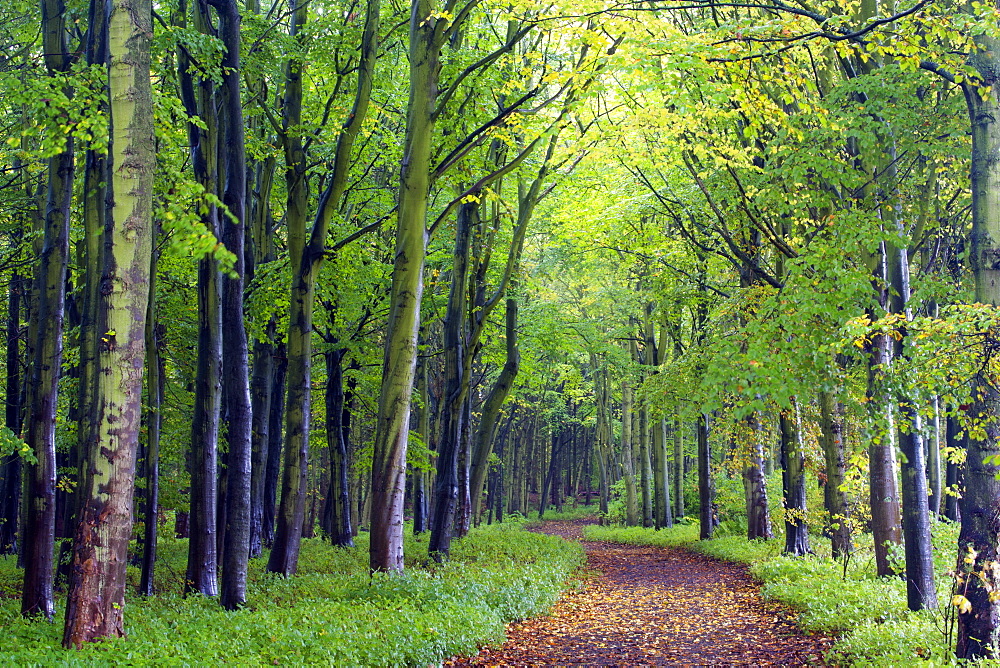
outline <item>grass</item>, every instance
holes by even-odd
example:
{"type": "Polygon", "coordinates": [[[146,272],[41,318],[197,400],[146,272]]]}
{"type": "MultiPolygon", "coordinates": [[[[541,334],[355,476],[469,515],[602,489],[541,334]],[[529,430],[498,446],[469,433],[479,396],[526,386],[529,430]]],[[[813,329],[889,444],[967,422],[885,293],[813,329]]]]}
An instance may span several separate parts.
{"type": "MultiPolygon", "coordinates": [[[[584,558],[580,547],[558,538],[526,532],[519,521],[477,528],[453,544],[452,560],[444,566],[420,567],[426,556],[426,538],[406,538],[407,570],[402,574],[367,574],[367,537],[362,533],[355,549],[334,548],[317,539],[303,541],[299,575],[287,579],[264,573],[264,559],[253,560],[246,608],[236,612],[223,611],[216,600],[198,596],[181,597],[178,574],[183,574],[187,541],[168,539],[162,543],[160,574],[164,593],[149,599],[129,598],[126,611],[127,638],[105,641],[78,652],[59,649],[62,629],[62,601],[54,623],[24,620],[19,615],[19,599],[0,599],[0,664],[24,666],[142,666],[304,664],[339,665],[434,665],[455,654],[474,654],[482,644],[502,642],[506,623],[548,610],[584,558]]],[[[0,560],[0,596],[8,594],[20,577],[13,558],[0,560]]]]}
{"type": "MultiPolygon", "coordinates": [[[[698,541],[697,525],[681,525],[660,531],[631,527],[585,527],[586,539],[674,547],[681,546],[720,559],[748,564],[753,575],[762,581],[762,596],[784,603],[799,613],[798,624],[804,630],[838,634],[838,639],[827,659],[839,665],[880,666],[919,665],[936,666],[953,664],[952,648],[946,645],[946,632],[951,621],[940,611],[913,613],[906,608],[905,582],[898,578],[883,579],[875,576],[870,535],[858,537],[855,553],[847,565],[829,558],[829,542],[821,537],[810,536],[817,556],[782,557],[783,537],[767,541],[748,541],[745,537],[730,535],[704,541],[698,541]]],[[[934,552],[939,602],[945,610],[951,598],[951,581],[948,572],[955,564],[958,525],[942,522],[934,525],[934,552]]],[[[998,666],[999,661],[981,665],[998,666]]]]}

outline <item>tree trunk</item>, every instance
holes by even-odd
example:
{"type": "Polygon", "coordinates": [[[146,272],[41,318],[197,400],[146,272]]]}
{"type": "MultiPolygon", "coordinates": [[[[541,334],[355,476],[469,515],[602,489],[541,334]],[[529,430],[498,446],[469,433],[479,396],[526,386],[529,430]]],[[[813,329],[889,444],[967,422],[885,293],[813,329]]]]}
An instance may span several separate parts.
{"type": "Polygon", "coordinates": [[[639,436],[640,442],[639,455],[641,471],[640,478],[642,506],[642,526],[648,528],[654,527],[654,509],[652,487],[653,472],[650,454],[650,445],[652,438],[648,410],[644,405],[640,410],[640,416],[639,420],[640,432],[639,436]]]}
{"type": "Polygon", "coordinates": [[[328,448],[330,453],[330,481],[327,498],[331,513],[328,529],[331,541],[335,545],[345,547],[353,547],[353,531],[352,527],[350,489],[348,477],[349,467],[348,451],[343,426],[344,402],[342,364],[346,349],[336,349],[325,352],[327,375],[326,402],[326,432],[328,448]]]}
{"type": "MultiPolygon", "coordinates": [[[[265,542],[264,521],[264,483],[266,474],[269,437],[270,417],[272,402],[279,402],[283,399],[272,395],[275,346],[269,339],[264,341],[255,341],[250,385],[251,397],[252,430],[251,435],[251,530],[249,554],[251,558],[260,556],[265,542]]],[[[269,333],[273,333],[273,320],[269,328],[269,333]]]]}
{"type": "Polygon", "coordinates": [[[935,395],[932,399],[933,411],[933,418],[931,428],[931,433],[927,441],[928,484],[929,488],[928,497],[929,510],[936,519],[942,510],[942,490],[943,486],[941,460],[941,414],[939,397],[935,395]]]}
{"type": "Polygon", "coordinates": [[[139,594],[147,597],[155,594],[154,573],[158,535],[159,493],[159,456],[162,419],[161,410],[165,387],[165,375],[164,360],[160,354],[160,343],[163,337],[163,326],[158,321],[155,305],[155,292],[157,257],[154,252],[151,262],[146,330],[147,408],[143,421],[146,427],[147,443],[144,462],[146,482],[144,516],[143,553],[139,589],[139,594]]]}
{"type": "MultiPolygon", "coordinates": [[[[1000,450],[1000,397],[993,379],[982,370],[973,380],[973,400],[970,415],[981,426],[983,438],[968,437],[964,472],[965,489],[960,504],[961,520],[958,571],[964,574],[962,593],[972,606],[968,611],[958,613],[958,659],[997,658],[1000,644],[1000,573],[996,566],[1000,558],[1000,450]]],[[[972,126],[972,147],[971,188],[973,196],[971,250],[970,256],[975,282],[975,296],[978,303],[1000,306],[1000,266],[997,261],[1000,235],[1000,106],[995,96],[982,96],[978,84],[996,87],[1000,61],[997,54],[1000,45],[994,37],[982,35],[975,37],[978,49],[969,60],[978,70],[981,80],[975,84],[963,83],[972,126]]],[[[983,342],[985,359],[996,341],[989,335],[983,342]]]]}
{"type": "MultiPolygon", "coordinates": [[[[188,557],[184,592],[196,592],[212,597],[218,594],[217,571],[218,438],[221,402],[222,320],[218,263],[214,258],[206,257],[198,261],[198,363],[195,381],[195,402],[193,407],[190,468],[191,477],[188,557]]],[[[215,112],[215,97],[211,82],[199,80],[195,86],[194,67],[184,49],[178,49],[177,55],[182,101],[189,116],[200,118],[202,127],[192,122],[187,126],[194,176],[208,193],[217,193],[217,118],[215,112]]],[[[218,235],[218,209],[211,205],[202,217],[202,222],[211,233],[218,235]]],[[[203,33],[209,30],[209,22],[202,5],[194,3],[194,28],[203,33]]],[[[180,2],[178,16],[185,17],[186,3],[180,2]]]]}
{"type": "MultiPolygon", "coordinates": [[[[83,239],[77,247],[81,266],[81,296],[79,334],[79,351],[77,400],[76,479],[77,484],[85,478],[84,459],[81,455],[89,450],[95,436],[95,428],[99,335],[97,328],[97,312],[100,295],[107,210],[107,157],[103,152],[91,147],[86,150],[83,189],[83,239]]],[[[86,49],[87,64],[95,67],[107,67],[108,47],[107,1],[90,0],[86,49]]],[[[83,499],[78,485],[72,504],[66,511],[68,537],[72,539],[72,524],[78,516],[83,499]]],[[[107,103],[100,103],[100,110],[107,114],[107,103]]],[[[61,549],[60,567],[64,563],[61,549]]]]}
{"type": "MultiPolygon", "coordinates": [[[[897,471],[895,449],[887,433],[869,440],[870,494],[870,505],[872,512],[872,526],[877,576],[882,577],[894,576],[896,572],[893,567],[890,552],[902,544],[901,513],[897,482],[897,471]]],[[[884,394],[881,388],[881,378],[889,361],[889,344],[887,334],[874,335],[869,352],[868,381],[866,396],[872,412],[869,416],[869,430],[873,435],[879,432],[876,411],[885,409],[884,394]]]]}
{"type": "Polygon", "coordinates": [[[219,14],[219,34],[225,50],[222,62],[223,72],[220,88],[220,105],[224,140],[220,144],[220,165],[224,165],[224,185],[222,199],[229,213],[222,220],[222,241],[235,258],[233,274],[222,278],[223,344],[223,369],[227,422],[227,442],[225,528],[220,603],[226,610],[235,610],[245,603],[251,528],[250,492],[251,482],[251,410],[248,345],[243,316],[243,301],[245,266],[244,249],[245,240],[246,164],[244,144],[245,130],[241,101],[240,18],[236,0],[212,0],[219,14]]]}
{"type": "MultiPolygon", "coordinates": [[[[427,483],[427,473],[424,467],[418,468],[414,467],[412,471],[413,508],[414,534],[418,535],[429,530],[428,523],[428,518],[429,509],[427,483]]],[[[417,423],[419,432],[424,444],[429,448],[431,437],[431,410],[428,384],[429,378],[429,367],[427,359],[419,362],[417,374],[418,380],[418,391],[421,398],[417,423]]],[[[428,461],[422,463],[429,464],[429,456],[428,461]]]]}
{"type": "Polygon", "coordinates": [[[715,510],[715,490],[711,467],[711,454],[709,438],[709,418],[707,414],[701,414],[698,419],[697,428],[698,462],[700,514],[700,539],[705,540],[710,539],[718,522],[715,510]]]}
{"type": "Polygon", "coordinates": [[[748,522],[748,539],[770,539],[772,535],[766,489],[766,479],[763,472],[764,453],[762,429],[757,411],[752,413],[746,417],[748,439],[751,439],[748,465],[744,467],[743,478],[745,491],[748,522]]]}
{"type": "Polygon", "coordinates": [[[639,523],[639,511],[635,475],[635,470],[633,453],[632,432],[633,393],[631,385],[626,381],[622,387],[622,429],[621,446],[625,467],[626,503],[626,525],[636,527],[639,523]]]}
{"type": "Polygon", "coordinates": [[[796,418],[794,423],[785,412],[781,412],[779,419],[781,446],[781,462],[783,485],[783,496],[785,515],[785,542],[784,553],[794,556],[803,556],[811,552],[808,535],[808,526],[806,522],[806,510],[805,457],[801,442],[798,409],[796,404],[796,418]]]}
{"type": "Polygon", "coordinates": [[[674,511],[675,518],[683,518],[685,514],[683,491],[683,485],[685,476],[684,465],[682,431],[681,423],[680,419],[675,419],[673,430],[674,459],[673,463],[674,511]]]}
{"type": "Polygon", "coordinates": [[[262,538],[265,545],[269,547],[274,543],[275,515],[283,441],[282,427],[283,419],[285,378],[287,366],[287,357],[285,353],[285,344],[276,345],[274,356],[274,371],[271,384],[272,401],[270,405],[267,450],[263,488],[262,538]]]}
{"type": "Polygon", "coordinates": [[[420,317],[419,311],[423,288],[423,269],[427,239],[426,220],[435,101],[438,82],[441,41],[448,20],[433,14],[437,4],[432,0],[413,0],[410,22],[409,51],[409,97],[406,137],[404,142],[399,193],[395,259],[390,292],[390,313],[387,327],[381,387],[377,412],[372,474],[372,510],[370,564],[372,570],[399,571],[403,569],[402,514],[410,403],[417,356],[417,339],[420,317]]]}
{"type": "MultiPolygon", "coordinates": [[[[955,460],[954,455],[950,455],[947,462],[946,475],[946,490],[944,516],[948,519],[956,522],[960,520],[959,503],[959,497],[962,488],[961,471],[959,464],[955,460]]],[[[960,440],[959,435],[961,428],[957,417],[949,414],[946,419],[946,444],[951,453],[966,449],[965,434],[960,440]]]]}
{"type": "Polygon", "coordinates": [[[140,427],[142,376],[145,353],[145,324],[150,277],[152,237],[152,201],[155,158],[153,139],[153,105],[150,78],[151,4],[146,0],[119,0],[113,3],[109,21],[110,150],[108,235],[97,330],[104,333],[100,345],[97,397],[96,438],[86,456],[86,478],[80,483],[84,499],[74,540],[71,584],[67,604],[63,646],[77,648],[98,638],[124,636],[123,613],[128,542],[131,536],[135,462],[140,427]]]}
{"type": "MultiPolygon", "coordinates": [[[[6,336],[5,427],[15,434],[21,434],[21,356],[20,352],[21,332],[20,322],[21,300],[24,283],[16,269],[10,276],[6,336]]],[[[18,552],[17,536],[21,486],[21,453],[13,453],[5,458],[0,459],[0,474],[2,474],[0,489],[0,555],[14,554],[18,552]]]]}
{"type": "Polygon", "coordinates": [[[846,493],[843,489],[846,474],[845,469],[843,435],[843,426],[840,408],[833,393],[825,391],[820,393],[819,399],[821,416],[820,425],[825,462],[826,481],[824,487],[824,499],[829,521],[826,531],[831,540],[832,557],[836,560],[852,552],[851,528],[848,520],[850,516],[846,493]]]}
{"type": "Polygon", "coordinates": [[[509,297],[506,301],[505,328],[506,344],[506,359],[502,370],[484,402],[476,436],[476,447],[470,486],[473,508],[473,516],[478,518],[482,487],[489,464],[489,460],[500,419],[500,415],[503,405],[511,391],[520,366],[520,354],[517,341],[517,328],[518,304],[516,299],[509,297]]]}
{"type": "Polygon", "coordinates": [[[454,530],[457,505],[459,501],[459,457],[465,414],[464,409],[469,386],[466,359],[468,354],[466,330],[467,292],[469,281],[469,266],[472,231],[478,225],[479,209],[478,201],[462,203],[457,216],[452,275],[444,323],[444,397],[442,402],[440,439],[437,446],[437,470],[434,489],[435,501],[431,524],[431,535],[427,550],[438,563],[447,559],[454,530]]]}
{"type": "MultiPolygon", "coordinates": [[[[55,434],[58,382],[61,369],[65,291],[69,246],[69,229],[74,173],[74,156],[72,140],[68,137],[62,151],[49,159],[43,247],[36,272],[37,321],[29,389],[29,410],[25,427],[25,441],[34,453],[36,462],[25,467],[23,547],[22,553],[25,569],[22,596],[22,614],[29,616],[41,615],[51,620],[54,613],[53,584],[53,554],[55,536],[56,462],[55,434]]],[[[41,3],[42,15],[43,49],[47,71],[51,76],[67,70],[70,63],[66,41],[65,7],[60,0],[46,0],[41,3]]]]}

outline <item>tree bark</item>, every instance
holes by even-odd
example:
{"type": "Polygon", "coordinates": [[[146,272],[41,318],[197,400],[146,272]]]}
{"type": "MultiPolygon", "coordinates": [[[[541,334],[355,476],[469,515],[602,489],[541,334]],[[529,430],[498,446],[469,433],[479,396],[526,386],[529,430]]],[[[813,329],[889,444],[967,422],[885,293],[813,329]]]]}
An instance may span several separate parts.
{"type": "Polygon", "coordinates": [[[419,309],[423,290],[423,270],[427,240],[426,217],[430,171],[431,143],[435,121],[434,111],[440,70],[440,50],[448,21],[435,15],[436,3],[432,0],[414,0],[411,11],[409,41],[409,103],[400,182],[395,257],[390,294],[390,311],[386,335],[382,377],[377,414],[372,473],[372,520],[369,564],[372,570],[399,571],[403,569],[402,516],[410,405],[417,353],[417,340],[420,317],[419,309]]]}
{"type": "Polygon", "coordinates": [[[829,521],[826,531],[830,538],[833,559],[838,559],[852,552],[851,528],[849,522],[850,513],[846,493],[843,488],[846,477],[844,455],[843,428],[841,409],[833,392],[823,391],[819,395],[820,411],[820,425],[825,462],[826,481],[824,487],[824,499],[829,521]]]}
{"type": "Polygon", "coordinates": [[[353,547],[350,489],[348,477],[349,467],[348,450],[343,426],[344,402],[342,365],[346,349],[337,349],[325,352],[327,375],[326,404],[326,430],[327,442],[330,454],[330,482],[327,494],[327,502],[331,510],[329,533],[331,541],[334,545],[345,547],[353,547]]]}
{"type": "MultiPolygon", "coordinates": [[[[305,184],[305,157],[297,127],[300,123],[302,90],[301,71],[303,63],[290,59],[287,70],[285,133],[289,211],[289,259],[293,274],[289,312],[288,361],[285,468],[275,542],[268,563],[268,570],[288,576],[296,572],[305,511],[306,476],[308,455],[313,316],[316,283],[326,252],[326,240],[331,222],[346,188],[354,142],[367,115],[378,46],[378,30],[380,19],[380,0],[368,0],[354,104],[339,135],[329,184],[320,199],[316,216],[307,240],[305,225],[305,210],[308,200],[305,184]]],[[[306,3],[295,3],[292,36],[297,38],[306,22],[306,3]]]]}
{"type": "Polygon", "coordinates": [[[67,604],[63,646],[77,648],[98,638],[124,636],[123,611],[128,542],[131,536],[135,462],[140,427],[142,374],[145,358],[145,329],[151,262],[153,181],[155,169],[152,90],[150,81],[151,3],[147,0],[115,0],[109,19],[109,96],[111,121],[108,182],[111,193],[104,269],[98,317],[98,332],[103,332],[99,352],[96,427],[96,438],[87,457],[86,476],[80,487],[84,498],[74,540],[71,584],[67,604]]]}
{"type": "Polygon", "coordinates": [[[811,553],[806,520],[806,501],[805,456],[801,441],[797,403],[795,404],[796,418],[794,422],[783,410],[779,417],[779,424],[781,444],[781,462],[783,485],[783,502],[785,513],[785,542],[784,553],[794,556],[802,556],[811,553]]]}
{"type": "Polygon", "coordinates": [[[639,511],[635,475],[635,470],[633,453],[632,430],[633,395],[631,385],[626,381],[622,386],[622,429],[621,446],[625,469],[626,501],[626,525],[636,527],[639,523],[639,511]]]}
{"type": "MultiPolygon", "coordinates": [[[[188,557],[184,592],[197,592],[207,596],[216,596],[218,592],[217,571],[218,437],[221,405],[222,319],[218,261],[206,256],[198,263],[198,363],[195,381],[195,401],[193,409],[190,466],[191,475],[188,557]]],[[[178,49],[177,57],[182,101],[189,116],[198,117],[202,124],[188,123],[188,138],[194,175],[207,193],[217,193],[218,121],[215,112],[215,95],[212,83],[201,79],[195,82],[195,69],[184,49],[178,49]]],[[[202,222],[211,233],[218,236],[218,209],[212,204],[202,216],[202,222]]],[[[209,30],[209,22],[201,3],[194,3],[194,28],[203,33],[209,30]]],[[[186,13],[186,2],[179,3],[178,16],[183,18],[186,13]]]]}
{"type": "Polygon", "coordinates": [[[444,322],[444,395],[440,416],[441,426],[437,448],[437,470],[435,480],[431,535],[428,547],[429,554],[438,562],[447,559],[454,530],[457,505],[459,501],[459,454],[464,423],[464,409],[469,387],[466,358],[471,352],[467,346],[468,341],[466,333],[467,289],[469,282],[469,266],[472,231],[478,225],[479,211],[478,201],[462,203],[457,216],[452,276],[444,322]]]}
{"type": "MultiPolygon", "coordinates": [[[[955,458],[952,454],[948,458],[946,470],[946,489],[944,515],[947,519],[956,522],[960,520],[959,503],[959,497],[962,488],[961,471],[959,464],[955,462],[955,458]]],[[[961,430],[957,416],[949,414],[946,419],[946,444],[951,453],[966,449],[965,434],[960,440],[959,435],[961,430]]]]}
{"type": "Polygon", "coordinates": [[[274,537],[275,515],[283,441],[282,426],[283,419],[285,378],[287,366],[287,357],[285,353],[285,345],[282,343],[276,346],[274,357],[274,371],[271,384],[271,393],[273,398],[270,405],[267,449],[263,487],[262,539],[265,545],[271,547],[274,537]]]}
{"type": "Polygon", "coordinates": [[[744,467],[743,476],[747,508],[748,526],[748,539],[770,539],[772,534],[766,490],[766,479],[763,472],[764,452],[762,430],[756,410],[746,417],[748,439],[751,439],[748,465],[744,467]]]}
{"type": "Polygon", "coordinates": [[[711,452],[709,438],[709,415],[701,414],[698,419],[697,428],[698,463],[700,514],[700,539],[706,540],[711,538],[718,523],[715,507],[715,488],[711,468],[711,452]]]}
{"type": "MultiPolygon", "coordinates": [[[[22,293],[24,281],[16,270],[11,275],[9,290],[6,330],[6,345],[5,358],[6,362],[5,407],[5,427],[15,434],[21,434],[21,333],[20,318],[22,293]]],[[[14,554],[18,552],[17,537],[21,487],[21,453],[13,453],[0,460],[0,470],[2,474],[0,489],[0,555],[14,554]]]]}
{"type": "Polygon", "coordinates": [[[159,494],[159,458],[162,417],[161,411],[165,387],[165,374],[164,361],[160,353],[163,327],[158,321],[155,302],[157,256],[154,251],[151,262],[146,327],[147,408],[143,420],[146,428],[147,442],[144,461],[146,484],[145,497],[143,547],[139,592],[143,596],[151,596],[155,594],[154,575],[158,534],[159,494]]]}
{"type": "MultiPolygon", "coordinates": [[[[981,427],[983,438],[968,437],[964,472],[965,489],[960,503],[961,521],[958,569],[964,575],[962,592],[971,605],[970,610],[958,614],[958,638],[956,654],[959,659],[997,658],[1000,644],[1000,573],[996,566],[1000,558],[1000,449],[1000,398],[995,381],[984,368],[973,380],[973,401],[969,416],[981,427]]],[[[982,96],[978,84],[963,83],[963,87],[972,126],[971,188],[973,197],[971,249],[970,256],[975,282],[975,296],[978,303],[1000,306],[1000,180],[1000,105],[994,96],[982,96]]],[[[980,75],[979,85],[997,86],[1000,69],[999,42],[991,36],[981,35],[975,38],[978,49],[969,59],[980,75]]],[[[988,334],[983,340],[984,358],[996,341],[988,334]]]]}
{"type": "MultiPolygon", "coordinates": [[[[29,389],[29,410],[25,427],[25,441],[34,453],[36,462],[25,467],[23,549],[25,573],[22,595],[22,614],[29,617],[39,615],[51,619],[54,613],[53,584],[53,553],[55,536],[56,462],[55,433],[58,385],[61,368],[66,275],[69,250],[69,229],[74,173],[73,139],[67,138],[63,150],[49,160],[47,197],[45,206],[43,247],[36,272],[37,320],[29,389]]],[[[45,0],[41,3],[43,44],[47,72],[51,75],[66,71],[70,64],[66,38],[65,17],[66,9],[62,0],[45,0]]]]}

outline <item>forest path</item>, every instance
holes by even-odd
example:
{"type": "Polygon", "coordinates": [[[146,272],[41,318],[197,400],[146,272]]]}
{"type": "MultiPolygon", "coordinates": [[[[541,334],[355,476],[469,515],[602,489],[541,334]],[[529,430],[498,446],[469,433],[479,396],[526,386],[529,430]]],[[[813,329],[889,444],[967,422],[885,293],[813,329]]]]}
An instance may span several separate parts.
{"type": "Polygon", "coordinates": [[[599,666],[680,665],[822,665],[822,655],[834,640],[828,637],[803,635],[794,626],[793,613],[761,599],[758,585],[742,565],[719,561],[687,550],[582,541],[582,528],[589,520],[545,522],[535,530],[582,542],[587,554],[587,576],[581,586],[563,595],[550,614],[512,625],[507,629],[508,641],[499,649],[485,649],[477,656],[448,664],[458,666],[533,666],[579,664],[599,666]]]}

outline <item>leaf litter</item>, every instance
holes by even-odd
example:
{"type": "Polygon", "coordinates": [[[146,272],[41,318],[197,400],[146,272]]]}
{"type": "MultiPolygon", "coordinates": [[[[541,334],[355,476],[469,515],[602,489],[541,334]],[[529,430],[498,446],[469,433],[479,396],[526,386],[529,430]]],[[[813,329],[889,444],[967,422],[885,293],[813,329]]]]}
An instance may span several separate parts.
{"type": "MultiPolygon", "coordinates": [[[[586,571],[579,586],[563,595],[548,615],[509,625],[505,644],[499,648],[484,648],[476,657],[452,660],[447,666],[535,666],[577,664],[592,666],[694,665],[764,666],[771,665],[824,665],[823,656],[836,639],[826,635],[807,635],[795,628],[795,612],[761,599],[758,585],[744,565],[721,561],[683,549],[581,541],[587,553],[586,571]]],[[[536,530],[574,540],[581,540],[584,520],[546,522],[536,530]]]]}

